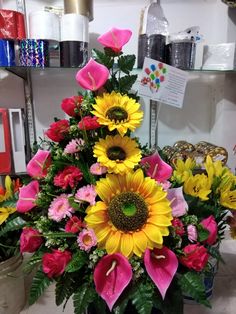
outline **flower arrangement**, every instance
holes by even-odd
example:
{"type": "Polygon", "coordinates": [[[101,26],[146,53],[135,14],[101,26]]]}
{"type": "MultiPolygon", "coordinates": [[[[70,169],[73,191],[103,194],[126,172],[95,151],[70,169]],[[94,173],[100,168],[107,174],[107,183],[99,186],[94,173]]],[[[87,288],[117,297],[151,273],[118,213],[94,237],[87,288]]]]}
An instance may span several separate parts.
{"type": "Polygon", "coordinates": [[[16,212],[17,195],[20,185],[19,179],[13,180],[7,175],[5,178],[5,187],[0,186],[0,262],[2,262],[17,254],[19,251],[19,240],[20,230],[23,226],[19,223],[23,221],[16,212]]]}
{"type": "Polygon", "coordinates": [[[223,236],[223,232],[227,222],[225,218],[228,208],[235,209],[235,178],[226,167],[207,158],[205,165],[205,173],[194,174],[195,163],[189,159],[185,162],[178,160],[174,169],[162,159],[159,153],[144,146],[132,134],[142,121],[143,113],[136,94],[129,91],[138,76],[131,74],[135,61],[135,55],[123,55],[122,48],[131,38],[131,31],[114,28],[107,33],[99,37],[98,41],[105,46],[104,52],[93,50],[93,57],[84,68],[78,71],[76,79],[85,92],[63,100],[61,106],[70,119],[55,120],[46,131],[48,150],[43,150],[41,146],[26,167],[33,180],[20,189],[17,210],[25,223],[20,239],[21,253],[28,252],[34,253],[25,268],[28,272],[37,265],[38,269],[32,283],[29,300],[30,304],[34,303],[52,282],[56,283],[56,305],[65,304],[73,294],[75,313],[108,313],[126,313],[134,311],[147,314],[155,309],[167,313],[183,313],[183,293],[193,297],[197,302],[210,306],[202,277],[211,271],[211,258],[221,259],[217,246],[223,236]]]}

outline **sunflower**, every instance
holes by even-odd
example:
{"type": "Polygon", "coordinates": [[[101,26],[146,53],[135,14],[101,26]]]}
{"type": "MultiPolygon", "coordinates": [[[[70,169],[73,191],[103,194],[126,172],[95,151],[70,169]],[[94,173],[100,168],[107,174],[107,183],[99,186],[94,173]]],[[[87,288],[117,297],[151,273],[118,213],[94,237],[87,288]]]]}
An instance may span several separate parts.
{"type": "Polygon", "coordinates": [[[98,143],[97,141],[94,146],[93,152],[99,163],[103,166],[107,167],[108,172],[112,172],[118,174],[124,174],[124,172],[129,171],[135,167],[141,159],[141,151],[137,147],[136,141],[126,136],[122,137],[119,134],[114,136],[108,136],[104,139],[100,139],[98,143]]]}
{"type": "Polygon", "coordinates": [[[155,180],[148,177],[144,177],[143,170],[139,169],[134,172],[130,172],[125,175],[108,174],[105,178],[100,179],[97,183],[96,190],[101,200],[97,202],[94,206],[88,207],[85,219],[89,228],[93,229],[95,233],[100,247],[105,248],[108,254],[119,252],[128,258],[134,254],[140,257],[144,253],[146,249],[160,248],[163,243],[163,236],[168,236],[169,232],[168,226],[170,226],[172,218],[170,203],[166,197],[166,192],[163,191],[161,186],[157,184],[155,180]]]}
{"type": "Polygon", "coordinates": [[[139,110],[140,104],[136,102],[134,98],[130,98],[126,95],[122,95],[113,91],[111,94],[106,93],[101,96],[96,97],[96,104],[92,106],[95,110],[92,111],[93,114],[98,117],[98,122],[100,125],[104,125],[108,126],[109,131],[117,130],[121,136],[125,135],[128,129],[133,131],[140,126],[143,116],[143,112],[139,110]]]}

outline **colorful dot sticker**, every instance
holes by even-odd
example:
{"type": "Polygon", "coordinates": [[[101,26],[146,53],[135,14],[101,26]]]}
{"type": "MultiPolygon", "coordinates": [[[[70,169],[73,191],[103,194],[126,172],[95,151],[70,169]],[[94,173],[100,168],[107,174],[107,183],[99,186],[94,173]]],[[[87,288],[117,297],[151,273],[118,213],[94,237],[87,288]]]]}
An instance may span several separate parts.
{"type": "Polygon", "coordinates": [[[158,91],[158,90],[163,82],[165,81],[165,74],[167,73],[167,69],[163,63],[160,62],[156,64],[153,63],[149,65],[151,66],[145,68],[144,71],[146,75],[141,80],[141,84],[146,85],[147,85],[154,91],[158,91]]]}

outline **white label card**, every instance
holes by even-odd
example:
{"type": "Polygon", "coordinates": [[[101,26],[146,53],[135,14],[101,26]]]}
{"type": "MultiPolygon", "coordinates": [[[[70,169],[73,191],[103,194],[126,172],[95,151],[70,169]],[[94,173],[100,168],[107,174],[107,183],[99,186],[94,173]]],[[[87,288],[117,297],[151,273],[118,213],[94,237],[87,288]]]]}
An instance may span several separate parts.
{"type": "Polygon", "coordinates": [[[139,87],[138,94],[160,102],[175,107],[182,108],[188,76],[188,73],[184,71],[171,66],[164,63],[146,57],[144,62],[143,69],[141,75],[141,82],[139,82],[139,87]]]}

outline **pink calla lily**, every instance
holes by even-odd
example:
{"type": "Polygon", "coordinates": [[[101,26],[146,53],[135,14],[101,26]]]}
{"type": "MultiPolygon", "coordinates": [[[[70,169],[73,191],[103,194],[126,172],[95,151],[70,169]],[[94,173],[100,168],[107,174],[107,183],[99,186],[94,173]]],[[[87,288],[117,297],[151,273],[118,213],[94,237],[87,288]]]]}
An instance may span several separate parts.
{"type": "Polygon", "coordinates": [[[95,61],[91,58],[84,68],[78,71],[76,75],[76,79],[78,83],[82,88],[87,89],[92,91],[96,91],[97,90],[105,84],[109,76],[109,70],[103,65],[95,61]]]}
{"type": "Polygon", "coordinates": [[[163,182],[171,177],[172,173],[172,167],[162,160],[158,152],[156,152],[150,156],[146,157],[145,157],[141,160],[141,164],[145,166],[147,165],[147,167],[146,174],[150,177],[154,179],[159,182],[163,182]]]}
{"type": "Polygon", "coordinates": [[[168,189],[167,192],[167,197],[168,199],[171,203],[172,213],[173,217],[180,217],[186,214],[188,209],[188,204],[185,199],[183,193],[183,187],[181,186],[182,187],[168,189]]]}
{"type": "Polygon", "coordinates": [[[27,185],[20,188],[19,195],[19,200],[17,201],[16,208],[18,212],[23,213],[30,211],[32,208],[36,206],[35,201],[37,199],[37,195],[39,192],[39,185],[38,181],[34,180],[27,185]]]}
{"type": "Polygon", "coordinates": [[[27,172],[31,177],[39,179],[42,178],[46,177],[47,173],[47,170],[51,163],[51,155],[49,151],[39,150],[41,149],[39,149],[32,159],[31,159],[27,165],[27,172]]]}
{"type": "Polygon", "coordinates": [[[114,26],[111,30],[102,35],[97,38],[98,42],[102,44],[104,46],[110,48],[114,51],[116,52],[120,52],[121,51],[123,46],[129,41],[132,35],[132,34],[131,30],[126,29],[122,29],[114,28],[114,26]]]}
{"type": "Polygon", "coordinates": [[[123,291],[132,279],[132,268],[129,263],[128,259],[118,252],[114,254],[107,255],[101,258],[95,269],[94,274],[94,280],[96,288],[97,293],[104,299],[108,306],[111,311],[115,303],[123,291]]]}
{"type": "Polygon", "coordinates": [[[178,267],[178,260],[175,254],[170,250],[166,246],[161,249],[155,249],[152,251],[148,249],[145,251],[144,258],[144,263],[148,274],[155,284],[160,292],[160,293],[164,300],[167,289],[170,285],[178,267]]]}

